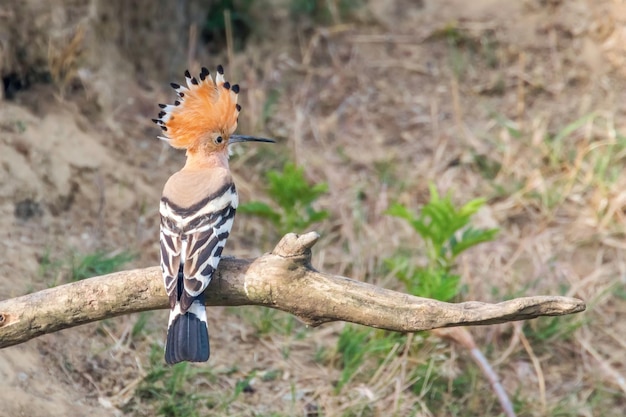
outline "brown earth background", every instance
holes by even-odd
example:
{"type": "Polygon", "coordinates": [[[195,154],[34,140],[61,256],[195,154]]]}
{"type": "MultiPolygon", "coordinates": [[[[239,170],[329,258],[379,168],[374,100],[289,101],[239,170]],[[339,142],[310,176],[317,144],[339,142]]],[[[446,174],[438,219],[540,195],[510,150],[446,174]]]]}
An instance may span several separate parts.
{"type": "MultiPolygon", "coordinates": [[[[429,181],[460,204],[481,196],[488,200],[473,222],[475,226],[501,228],[496,241],[480,245],[459,258],[465,300],[497,301],[520,295],[561,294],[585,299],[589,310],[573,317],[470,329],[479,346],[493,364],[521,416],[626,416],[626,244],[624,232],[626,205],[626,139],[622,134],[626,126],[626,4],[619,1],[441,1],[379,0],[310,2],[326,14],[294,10],[295,0],[234,1],[235,11],[245,9],[245,17],[234,16],[233,37],[205,29],[211,13],[223,13],[218,1],[0,0],[0,198],[0,298],[5,299],[67,282],[72,259],[91,253],[131,253],[136,257],[123,268],[150,266],[158,263],[158,201],[164,180],[181,166],[185,157],[157,140],[158,131],[150,121],[158,111],[156,104],[174,100],[169,81],[182,81],[182,72],[224,64],[229,79],[242,85],[239,132],[276,137],[280,143],[272,149],[246,146],[231,160],[241,201],[266,200],[264,173],[290,160],[299,163],[312,183],[327,182],[330,189],[315,205],[330,212],[330,218],[314,227],[323,235],[313,254],[316,268],[397,289],[403,288],[381,265],[400,248],[414,250],[416,264],[422,263],[423,243],[404,223],[383,213],[396,200],[416,210],[427,201],[429,181]],[[532,337],[551,325],[556,336],[532,337]]],[[[431,337],[420,350],[365,361],[357,375],[338,391],[335,387],[343,363],[336,349],[343,322],[310,329],[258,332],[259,309],[210,308],[211,362],[187,369],[211,370],[190,378],[186,391],[209,397],[198,403],[198,415],[269,416],[445,416],[502,415],[488,384],[461,348],[431,337]],[[438,380],[451,387],[458,375],[472,375],[462,396],[443,388],[441,398],[412,392],[408,369],[436,364],[438,380]],[[218,398],[233,398],[217,408],[218,398]],[[233,396],[243,380],[247,388],[233,396]]],[[[0,351],[0,417],[156,415],[160,406],[138,391],[153,368],[150,349],[162,347],[167,311],[112,319],[52,334],[0,351]],[[143,330],[134,335],[139,319],[143,330]]],[[[229,255],[252,257],[269,250],[279,237],[266,222],[240,214],[226,249],[229,255]]],[[[276,315],[276,324],[288,323],[285,316],[276,315]]]]}

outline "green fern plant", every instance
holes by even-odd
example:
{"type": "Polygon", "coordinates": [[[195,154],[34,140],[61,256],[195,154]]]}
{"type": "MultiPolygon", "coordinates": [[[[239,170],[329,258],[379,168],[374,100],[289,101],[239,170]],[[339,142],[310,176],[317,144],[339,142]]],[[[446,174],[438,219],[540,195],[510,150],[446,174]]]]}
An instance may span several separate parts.
{"type": "Polygon", "coordinates": [[[456,259],[462,252],[480,243],[493,240],[499,229],[482,229],[469,226],[471,217],[484,205],[485,200],[481,198],[472,200],[459,208],[455,207],[449,194],[442,198],[432,183],[430,187],[430,201],[424,206],[419,214],[412,213],[406,206],[397,203],[392,205],[385,213],[406,220],[425,242],[427,259],[427,264],[423,267],[416,267],[410,253],[399,253],[391,258],[385,260],[386,267],[395,273],[396,277],[404,283],[409,293],[418,296],[448,301],[454,298],[458,294],[460,277],[453,272],[456,259]]]}
{"type": "MultiPolygon", "coordinates": [[[[409,223],[425,242],[427,257],[427,263],[421,267],[416,266],[413,254],[405,250],[384,261],[386,267],[406,286],[407,292],[417,296],[449,301],[458,295],[460,276],[454,273],[456,258],[464,251],[482,242],[493,240],[498,229],[478,229],[470,226],[471,218],[485,202],[483,199],[475,199],[459,208],[452,203],[450,195],[441,198],[435,187],[430,185],[430,200],[417,215],[402,204],[393,204],[385,213],[403,219],[409,223]]],[[[381,363],[395,344],[406,344],[406,336],[398,333],[376,330],[349,324],[342,329],[336,347],[336,351],[340,359],[341,374],[337,384],[338,391],[357,377],[368,377],[363,364],[369,361],[381,363]]],[[[421,378],[412,388],[418,394],[428,388],[423,381],[429,381],[428,385],[434,387],[432,380],[421,378]]],[[[449,387],[439,384],[428,394],[434,396],[443,395],[449,387]]],[[[419,374],[426,375],[426,370],[420,367],[419,374]]]]}
{"type": "Polygon", "coordinates": [[[240,204],[237,212],[254,215],[269,220],[280,234],[291,232],[302,232],[311,225],[327,218],[329,213],[325,210],[316,210],[313,206],[314,202],[328,190],[327,183],[322,183],[311,185],[305,178],[303,168],[298,168],[294,163],[286,163],[282,171],[271,170],[266,175],[268,186],[267,192],[273,203],[272,205],[257,201],[240,204]]]}

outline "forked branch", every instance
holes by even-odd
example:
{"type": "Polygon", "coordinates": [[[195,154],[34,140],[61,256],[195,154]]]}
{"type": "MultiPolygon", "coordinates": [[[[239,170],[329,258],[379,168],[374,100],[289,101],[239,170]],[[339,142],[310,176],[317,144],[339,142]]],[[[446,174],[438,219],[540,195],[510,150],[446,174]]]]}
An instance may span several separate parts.
{"type": "MultiPolygon", "coordinates": [[[[304,235],[286,234],[272,252],[251,260],[224,258],[206,293],[206,305],[256,305],[275,308],[295,315],[312,327],[327,322],[341,320],[399,332],[412,332],[444,327],[491,324],[547,316],[563,315],[584,311],[585,303],[578,299],[556,296],[525,297],[494,304],[471,302],[452,304],[408,295],[344,277],[318,272],[311,265],[311,247],[318,241],[319,234],[312,232],[304,235]]],[[[142,311],[169,308],[159,267],[124,271],[68,284],[0,302],[0,348],[21,343],[40,335],[111,317],[142,311]]]]}

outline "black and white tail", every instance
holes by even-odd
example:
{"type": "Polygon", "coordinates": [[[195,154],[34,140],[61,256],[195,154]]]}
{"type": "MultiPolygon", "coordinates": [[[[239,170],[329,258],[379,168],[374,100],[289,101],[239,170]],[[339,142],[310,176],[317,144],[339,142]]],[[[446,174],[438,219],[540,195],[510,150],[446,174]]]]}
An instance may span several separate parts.
{"type": "Polygon", "coordinates": [[[206,309],[202,299],[197,299],[191,305],[187,312],[181,314],[180,302],[177,302],[175,308],[170,311],[165,353],[165,361],[169,364],[174,364],[182,361],[199,362],[204,362],[208,360],[210,355],[210,351],[206,309]]]}

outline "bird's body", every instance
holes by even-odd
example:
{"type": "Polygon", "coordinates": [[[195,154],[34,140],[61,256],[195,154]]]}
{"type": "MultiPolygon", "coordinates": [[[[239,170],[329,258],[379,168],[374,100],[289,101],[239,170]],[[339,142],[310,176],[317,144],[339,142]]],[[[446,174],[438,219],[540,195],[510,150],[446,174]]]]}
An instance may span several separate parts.
{"type": "Polygon", "coordinates": [[[164,188],[160,209],[162,223],[161,228],[162,266],[167,272],[164,276],[166,289],[169,295],[171,312],[166,350],[166,362],[175,363],[182,360],[203,361],[209,360],[209,348],[207,320],[202,294],[212,278],[221,258],[221,253],[231,230],[238,201],[235,187],[228,169],[219,166],[200,169],[184,168],[169,179],[164,188]]]}
{"type": "Polygon", "coordinates": [[[164,139],[174,147],[187,149],[187,161],[183,168],[171,176],[165,185],[160,205],[161,225],[160,230],[161,264],[164,280],[170,303],[170,314],[165,353],[166,362],[171,364],[183,361],[199,362],[208,360],[210,354],[207,319],[203,293],[211,281],[220,261],[223,249],[231,230],[238,202],[238,197],[228,163],[228,144],[234,142],[253,141],[272,142],[270,140],[244,136],[232,135],[237,125],[237,117],[241,107],[236,104],[239,86],[232,86],[223,79],[223,70],[220,66],[214,83],[205,67],[200,73],[200,83],[186,71],[187,88],[172,84],[180,96],[174,105],[159,105],[163,110],[155,121],[167,135],[164,139]]]}

